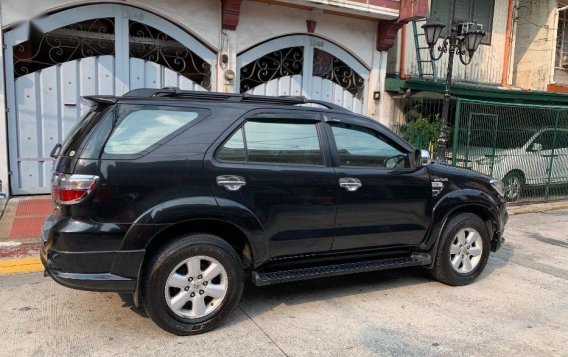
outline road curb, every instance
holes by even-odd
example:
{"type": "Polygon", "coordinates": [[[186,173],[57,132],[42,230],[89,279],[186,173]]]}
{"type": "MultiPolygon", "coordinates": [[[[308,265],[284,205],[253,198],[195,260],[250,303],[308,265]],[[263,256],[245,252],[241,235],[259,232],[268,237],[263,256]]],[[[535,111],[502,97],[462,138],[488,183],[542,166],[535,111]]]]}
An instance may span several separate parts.
{"type": "Polygon", "coordinates": [[[28,257],[24,258],[10,259],[0,260],[0,276],[4,275],[22,273],[26,273],[42,271],[44,269],[42,264],[38,256],[33,257],[28,257]]]}
{"type": "Polygon", "coordinates": [[[568,209],[568,201],[564,200],[565,201],[561,201],[542,203],[537,203],[522,205],[509,205],[507,208],[509,215],[521,214],[532,213],[540,213],[549,211],[556,210],[568,209]]]}

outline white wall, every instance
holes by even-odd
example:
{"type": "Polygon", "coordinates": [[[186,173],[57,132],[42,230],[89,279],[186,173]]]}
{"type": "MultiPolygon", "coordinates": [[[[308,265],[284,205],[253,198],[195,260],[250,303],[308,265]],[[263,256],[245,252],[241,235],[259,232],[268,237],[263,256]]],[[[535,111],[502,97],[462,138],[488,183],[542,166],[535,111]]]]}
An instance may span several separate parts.
{"type": "Polygon", "coordinates": [[[310,11],[259,2],[243,1],[239,26],[237,30],[238,39],[236,51],[240,52],[262,41],[286,34],[299,33],[306,33],[306,20],[310,19],[318,21],[315,33],[337,43],[363,61],[367,66],[371,67],[373,55],[376,51],[374,42],[377,30],[377,22],[332,15],[314,11],[310,11]]]}
{"type": "Polygon", "coordinates": [[[515,51],[515,60],[513,72],[514,80],[514,85],[527,89],[540,90],[546,90],[550,78],[551,66],[550,60],[556,45],[554,17],[554,10],[556,7],[556,1],[546,1],[520,0],[517,12],[515,51]]]}
{"type": "MultiPolygon", "coordinates": [[[[0,65],[0,178],[2,185],[0,192],[9,193],[8,156],[7,127],[7,120],[5,110],[5,95],[4,72],[4,67],[0,65]]],[[[0,48],[3,48],[3,34],[1,30],[0,31],[0,48]]],[[[0,63],[4,63],[3,51],[0,51],[0,63]]],[[[1,18],[2,10],[0,9],[0,30],[2,25],[2,21],[1,18]]]]}

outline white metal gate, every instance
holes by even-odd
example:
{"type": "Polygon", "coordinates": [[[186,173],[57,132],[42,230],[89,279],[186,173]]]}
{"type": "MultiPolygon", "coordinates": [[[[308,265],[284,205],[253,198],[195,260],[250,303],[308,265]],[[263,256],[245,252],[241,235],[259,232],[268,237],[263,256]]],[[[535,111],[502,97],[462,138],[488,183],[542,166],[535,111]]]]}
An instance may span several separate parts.
{"type": "Polygon", "coordinates": [[[369,69],[352,55],[337,45],[319,37],[306,35],[290,35],[268,41],[240,53],[237,58],[239,88],[241,93],[247,93],[263,95],[280,95],[303,96],[307,98],[328,101],[344,107],[357,113],[365,114],[366,89],[369,76],[369,69]]]}
{"type": "Polygon", "coordinates": [[[80,96],[98,94],[121,95],[134,88],[176,86],[183,89],[202,90],[211,90],[215,83],[214,73],[215,53],[183,30],[162,18],[137,8],[115,4],[81,6],[63,11],[40,19],[31,24],[22,25],[5,34],[6,95],[8,111],[8,133],[11,179],[11,190],[13,194],[36,194],[49,192],[52,159],[48,155],[55,144],[64,140],[65,136],[87,108],[80,104],[80,96]],[[199,65],[198,69],[182,61],[188,58],[199,65]],[[37,41],[30,41],[35,36],[37,41]]]}

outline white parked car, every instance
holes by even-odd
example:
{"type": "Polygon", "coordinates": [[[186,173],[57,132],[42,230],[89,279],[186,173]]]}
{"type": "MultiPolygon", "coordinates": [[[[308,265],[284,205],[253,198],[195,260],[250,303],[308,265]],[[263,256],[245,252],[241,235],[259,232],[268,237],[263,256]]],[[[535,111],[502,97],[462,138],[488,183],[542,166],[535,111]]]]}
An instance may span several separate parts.
{"type": "Polygon", "coordinates": [[[494,143],[493,147],[481,146],[476,146],[476,139],[472,140],[472,145],[458,148],[457,155],[457,164],[502,180],[504,184],[506,197],[510,202],[519,200],[526,186],[544,186],[550,181],[551,184],[568,184],[568,129],[551,129],[545,128],[535,133],[514,131],[510,132],[504,131],[498,133],[496,137],[486,137],[490,132],[477,133],[484,136],[483,140],[477,140],[485,143],[490,142],[494,143]]]}

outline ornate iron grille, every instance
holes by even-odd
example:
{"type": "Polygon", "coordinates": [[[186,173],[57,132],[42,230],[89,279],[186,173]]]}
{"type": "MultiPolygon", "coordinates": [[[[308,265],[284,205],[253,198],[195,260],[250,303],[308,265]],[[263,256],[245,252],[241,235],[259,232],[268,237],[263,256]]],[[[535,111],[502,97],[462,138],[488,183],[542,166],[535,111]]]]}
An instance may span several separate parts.
{"type": "Polygon", "coordinates": [[[358,99],[363,100],[365,83],[364,79],[350,67],[345,63],[331,54],[319,49],[315,48],[314,52],[313,75],[329,80],[339,85],[352,94],[358,99]]]}
{"type": "Polygon", "coordinates": [[[300,75],[303,73],[304,51],[304,47],[288,47],[268,54],[252,62],[241,68],[240,73],[240,92],[244,93],[252,89],[257,86],[278,78],[295,75],[300,75]]]}
{"type": "Polygon", "coordinates": [[[115,51],[115,31],[113,18],[99,18],[75,23],[43,34],[39,29],[30,24],[30,39],[13,47],[13,57],[15,78],[58,64],[82,58],[103,55],[113,55],[115,51]]]}
{"type": "Polygon", "coordinates": [[[211,89],[211,65],[190,50],[182,44],[164,33],[150,26],[134,21],[130,21],[129,28],[129,48],[130,56],[157,63],[163,66],[181,74],[206,89],[211,89]]]}

